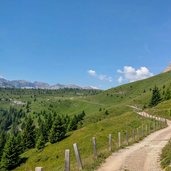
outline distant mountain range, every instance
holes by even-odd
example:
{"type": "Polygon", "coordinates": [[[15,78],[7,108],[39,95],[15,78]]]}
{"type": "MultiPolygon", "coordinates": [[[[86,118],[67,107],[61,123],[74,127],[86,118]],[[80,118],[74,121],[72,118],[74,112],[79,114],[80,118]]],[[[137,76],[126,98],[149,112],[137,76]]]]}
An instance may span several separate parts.
{"type": "Polygon", "coordinates": [[[24,80],[12,80],[12,81],[2,78],[0,78],[0,87],[3,88],[13,88],[30,89],[54,89],[52,90],[59,89],[67,88],[78,89],[98,89],[96,88],[91,86],[83,87],[76,85],[71,84],[67,85],[60,84],[50,85],[48,83],[40,82],[34,81],[36,82],[32,82],[24,80]]]}

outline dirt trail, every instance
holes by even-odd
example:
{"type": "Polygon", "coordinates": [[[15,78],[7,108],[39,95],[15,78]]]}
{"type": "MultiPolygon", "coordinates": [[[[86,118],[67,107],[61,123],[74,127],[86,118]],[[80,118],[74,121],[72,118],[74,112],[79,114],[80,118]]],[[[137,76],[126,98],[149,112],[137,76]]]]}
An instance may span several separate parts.
{"type": "MultiPolygon", "coordinates": [[[[117,152],[113,153],[109,158],[107,158],[105,162],[97,171],[126,171],[124,170],[133,171],[162,171],[161,167],[160,166],[160,155],[163,148],[167,143],[171,137],[171,121],[167,121],[168,125],[168,127],[158,131],[151,134],[142,141],[126,148],[127,149],[122,149],[117,152]]],[[[140,112],[137,114],[144,115],[144,113],[145,112],[140,112]]],[[[151,116],[146,113],[145,114],[149,118],[151,116]]]]}

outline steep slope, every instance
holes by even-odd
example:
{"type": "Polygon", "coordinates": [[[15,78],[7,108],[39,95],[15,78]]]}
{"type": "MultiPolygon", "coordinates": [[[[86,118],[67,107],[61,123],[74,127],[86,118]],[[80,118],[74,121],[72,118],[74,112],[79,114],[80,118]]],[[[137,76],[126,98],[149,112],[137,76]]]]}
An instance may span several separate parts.
{"type": "Polygon", "coordinates": [[[105,104],[116,105],[123,103],[128,104],[141,105],[139,106],[143,107],[143,105],[149,103],[150,97],[151,99],[152,89],[156,86],[160,88],[162,94],[164,89],[166,90],[171,84],[171,72],[166,72],[146,79],[131,83],[127,84],[114,88],[110,89],[99,94],[97,96],[91,97],[91,100],[100,102],[105,104]]]}

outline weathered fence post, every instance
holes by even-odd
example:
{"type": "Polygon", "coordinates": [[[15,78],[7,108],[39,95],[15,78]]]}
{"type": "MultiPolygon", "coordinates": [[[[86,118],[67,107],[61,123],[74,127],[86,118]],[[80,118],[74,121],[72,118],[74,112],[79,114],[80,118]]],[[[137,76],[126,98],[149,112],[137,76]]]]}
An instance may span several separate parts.
{"type": "Polygon", "coordinates": [[[163,128],[164,127],[164,123],[162,119],[161,121],[161,127],[163,128]]]}
{"type": "Polygon", "coordinates": [[[43,167],[37,167],[36,166],[35,171],[43,171],[43,167]]]}
{"type": "Polygon", "coordinates": [[[142,139],[144,136],[144,126],[142,124],[142,139]]]}
{"type": "Polygon", "coordinates": [[[158,120],[154,121],[156,122],[156,131],[159,127],[158,120]]]}
{"type": "Polygon", "coordinates": [[[162,126],[161,125],[161,121],[159,120],[158,126],[159,124],[159,128],[160,130],[162,126]]]}
{"type": "Polygon", "coordinates": [[[75,154],[78,165],[79,170],[83,170],[83,167],[80,155],[77,144],[75,144],[77,143],[73,144],[75,154]]]}
{"type": "Polygon", "coordinates": [[[126,131],[126,142],[128,146],[129,144],[129,138],[128,131],[126,131]]]}
{"type": "Polygon", "coordinates": [[[148,125],[146,125],[146,137],[148,134],[148,125]]]}
{"type": "Polygon", "coordinates": [[[165,118],[165,126],[167,126],[167,120],[165,118]]]}
{"type": "Polygon", "coordinates": [[[112,136],[113,135],[109,134],[109,151],[112,151],[112,136]]]}
{"type": "Polygon", "coordinates": [[[121,134],[122,133],[118,132],[118,146],[121,147],[121,134]]]}
{"type": "Polygon", "coordinates": [[[151,132],[151,123],[149,123],[149,135],[151,132]]]}
{"type": "Polygon", "coordinates": [[[135,142],[135,129],[133,129],[132,132],[132,141],[135,142]]]}
{"type": "Polygon", "coordinates": [[[70,171],[70,150],[68,149],[66,150],[65,151],[65,171],[70,171]]]}
{"type": "Polygon", "coordinates": [[[96,143],[96,138],[94,137],[92,138],[93,146],[93,150],[94,158],[98,159],[97,158],[97,154],[96,143]]]}
{"type": "Polygon", "coordinates": [[[137,140],[138,142],[140,138],[139,137],[139,128],[137,128],[137,140]]]}
{"type": "Polygon", "coordinates": [[[154,120],[153,125],[154,132],[156,129],[156,124],[154,120]]]}
{"type": "Polygon", "coordinates": [[[157,130],[159,125],[158,124],[158,120],[156,120],[156,130],[157,130]]]}

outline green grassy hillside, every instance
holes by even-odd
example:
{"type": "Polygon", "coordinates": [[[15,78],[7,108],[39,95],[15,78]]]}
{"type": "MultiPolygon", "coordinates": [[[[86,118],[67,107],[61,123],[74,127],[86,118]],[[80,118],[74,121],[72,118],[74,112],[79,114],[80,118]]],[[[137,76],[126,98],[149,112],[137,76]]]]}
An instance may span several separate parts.
{"type": "Polygon", "coordinates": [[[108,135],[112,133],[113,139],[113,152],[118,148],[117,143],[117,133],[120,131],[122,135],[122,141],[124,140],[126,144],[126,138],[125,131],[127,130],[131,134],[132,129],[138,128],[141,125],[146,125],[152,122],[152,121],[140,117],[136,114],[132,112],[125,112],[124,114],[114,117],[110,117],[98,122],[87,126],[72,133],[69,137],[62,141],[56,144],[51,145],[47,144],[46,148],[42,152],[38,152],[34,149],[27,152],[21,156],[25,158],[28,158],[26,163],[21,165],[19,168],[15,169],[17,171],[29,170],[33,170],[37,166],[42,166],[48,171],[59,171],[64,169],[64,149],[71,149],[71,171],[77,171],[78,169],[76,163],[72,145],[77,142],[79,147],[83,163],[84,169],[87,170],[94,170],[94,167],[99,164],[99,162],[104,160],[110,153],[108,151],[108,135]],[[92,142],[92,136],[95,136],[97,140],[97,147],[99,158],[96,162],[93,157],[92,142]]]}
{"type": "Polygon", "coordinates": [[[151,120],[142,118],[136,115],[128,105],[134,105],[142,108],[145,107],[150,113],[166,117],[171,119],[171,100],[164,100],[159,104],[153,108],[149,108],[148,105],[150,101],[153,89],[155,85],[159,88],[162,96],[164,96],[167,88],[170,88],[171,82],[171,72],[168,72],[143,80],[127,84],[105,91],[76,91],[72,90],[63,92],[53,91],[44,92],[43,90],[7,90],[1,89],[0,94],[1,94],[0,107],[6,109],[10,106],[14,106],[19,109],[27,110],[27,104],[29,104],[29,109],[26,114],[31,115],[37,121],[37,113],[44,111],[61,114],[67,114],[72,116],[81,112],[84,110],[86,114],[83,124],[78,130],[68,133],[68,137],[60,142],[53,144],[47,143],[43,151],[39,152],[35,149],[30,150],[21,155],[26,158],[26,162],[14,170],[19,171],[24,170],[29,171],[34,170],[34,166],[43,166],[46,171],[56,171],[63,170],[64,162],[64,150],[68,148],[71,149],[71,167],[73,171],[76,171],[76,163],[72,148],[73,143],[78,143],[86,170],[93,170],[96,165],[107,156],[110,154],[107,150],[107,146],[108,142],[107,138],[108,134],[113,134],[113,150],[117,149],[116,143],[118,131],[124,132],[126,130],[130,131],[134,128],[136,128],[151,122],[151,120]],[[91,140],[94,136],[97,138],[99,154],[102,157],[97,161],[93,160],[91,140]],[[22,102],[22,104],[16,104],[16,102],[22,102]]]}
{"type": "Polygon", "coordinates": [[[171,85],[171,72],[166,72],[168,73],[163,73],[159,75],[143,80],[127,84],[114,88],[108,90],[101,93],[96,96],[94,96],[93,100],[104,103],[111,104],[117,104],[121,102],[124,103],[128,103],[133,104],[142,105],[149,102],[151,95],[151,91],[154,87],[155,85],[159,87],[161,90],[162,92],[164,85],[165,89],[171,85]]]}

